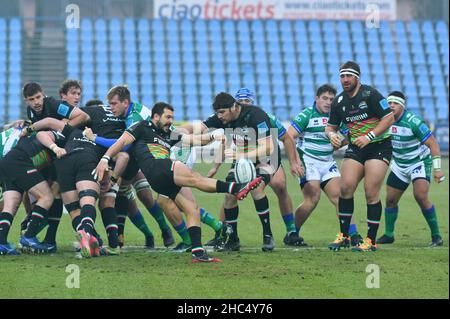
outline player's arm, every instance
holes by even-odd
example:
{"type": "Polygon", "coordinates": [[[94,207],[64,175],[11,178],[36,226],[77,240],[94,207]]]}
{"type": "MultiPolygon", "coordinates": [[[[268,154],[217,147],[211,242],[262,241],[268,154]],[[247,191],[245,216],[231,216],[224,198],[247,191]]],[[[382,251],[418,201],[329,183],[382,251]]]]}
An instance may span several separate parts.
{"type": "Polygon", "coordinates": [[[133,143],[135,140],[137,138],[128,131],[125,131],[121,136],[105,153],[99,162],[95,170],[92,172],[95,178],[100,181],[103,179],[104,173],[109,170],[108,164],[110,159],[115,156],[126,146],[133,143]]]}
{"type": "Polygon", "coordinates": [[[66,150],[63,148],[57,146],[55,142],[55,139],[54,134],[48,131],[41,131],[36,134],[36,139],[44,146],[50,149],[58,157],[56,158],[60,158],[65,155],[66,155],[66,150]]]}
{"type": "Polygon", "coordinates": [[[221,132],[215,131],[211,133],[197,135],[195,134],[187,134],[181,135],[181,142],[186,146],[196,146],[200,145],[203,146],[208,144],[213,141],[222,141],[224,140],[224,136],[221,132]]]}
{"type": "Polygon", "coordinates": [[[423,143],[425,145],[430,148],[433,164],[433,174],[435,181],[435,182],[440,183],[444,181],[445,180],[445,176],[443,170],[442,172],[441,163],[441,158],[440,147],[434,136],[430,134],[427,138],[423,143]]]}
{"type": "Polygon", "coordinates": [[[90,121],[90,116],[79,108],[77,107],[73,109],[73,110],[70,114],[69,120],[67,124],[73,127],[77,127],[90,121]]]}
{"type": "Polygon", "coordinates": [[[291,174],[294,176],[303,176],[304,174],[304,169],[301,163],[296,147],[293,137],[288,133],[286,135],[286,133],[279,137],[279,138],[283,143],[290,165],[291,170],[291,174]]]}

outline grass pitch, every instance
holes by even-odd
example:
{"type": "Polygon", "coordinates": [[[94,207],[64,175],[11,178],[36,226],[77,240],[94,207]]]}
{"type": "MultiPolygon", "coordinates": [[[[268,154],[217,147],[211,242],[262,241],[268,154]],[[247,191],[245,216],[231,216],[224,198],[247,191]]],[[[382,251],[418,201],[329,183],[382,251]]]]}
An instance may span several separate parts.
{"type": "MultiPolygon", "coordinates": [[[[235,253],[211,253],[224,261],[216,264],[190,264],[190,255],[186,253],[178,254],[160,250],[150,252],[138,247],[143,245],[144,237],[128,219],[125,232],[127,251],[119,256],[76,260],[72,245],[74,235],[68,215],[63,216],[58,234],[58,252],[53,255],[0,256],[0,276],[2,280],[0,299],[11,298],[172,298],[186,299],[199,298],[276,298],[296,299],[304,298],[449,298],[449,263],[448,236],[449,224],[448,159],[442,162],[448,179],[439,186],[433,182],[430,196],[437,209],[441,232],[445,242],[445,247],[431,249],[426,246],[431,241],[427,224],[414,200],[411,187],[406,192],[399,205],[400,209],[396,229],[396,244],[384,246],[374,253],[356,253],[349,251],[331,252],[326,247],[338,231],[338,222],[332,206],[324,196],[302,230],[302,235],[311,248],[292,249],[283,245],[282,240],[285,233],[276,198],[272,191],[268,191],[271,210],[271,219],[276,245],[275,252],[263,253],[260,248],[262,244],[262,229],[251,199],[247,198],[240,205],[238,230],[243,251],[235,253]],[[380,271],[379,288],[367,288],[373,274],[369,265],[377,265],[380,271]],[[70,270],[74,264],[79,268],[79,288],[69,288],[73,283],[70,270]]],[[[363,190],[360,186],[355,196],[355,214],[359,231],[365,236],[366,230],[366,209],[363,190]]],[[[222,195],[208,194],[195,191],[197,199],[202,206],[217,216],[222,200],[222,195]]],[[[300,189],[295,179],[288,175],[288,189],[295,207],[303,200],[300,189]]],[[[8,239],[16,244],[19,237],[19,225],[24,213],[21,208],[14,222],[8,239]]],[[[144,216],[155,235],[157,246],[162,246],[162,240],[156,223],[141,207],[144,216]]],[[[202,229],[204,242],[212,238],[213,232],[205,225],[202,229]]],[[[102,223],[98,217],[97,228],[102,236],[106,238],[102,223]]],[[[227,169],[224,165],[217,177],[223,178],[227,169]]],[[[384,217],[378,233],[380,237],[384,230],[384,217]]],[[[209,166],[198,166],[201,172],[206,173],[209,166]]]]}

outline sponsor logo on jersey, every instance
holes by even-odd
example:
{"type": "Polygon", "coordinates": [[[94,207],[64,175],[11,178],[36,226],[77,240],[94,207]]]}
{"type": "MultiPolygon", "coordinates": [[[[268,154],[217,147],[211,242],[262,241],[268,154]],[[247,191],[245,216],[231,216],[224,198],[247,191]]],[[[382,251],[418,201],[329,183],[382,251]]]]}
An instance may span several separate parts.
{"type": "Polygon", "coordinates": [[[363,114],[349,117],[346,117],[346,121],[348,122],[352,122],[364,120],[364,119],[368,118],[367,112],[363,114]]]}
{"type": "Polygon", "coordinates": [[[344,96],[340,96],[338,99],[337,103],[340,103],[342,101],[343,97],[344,96]]]}
{"type": "Polygon", "coordinates": [[[379,102],[379,103],[383,110],[385,110],[389,109],[389,105],[387,101],[387,99],[384,99],[379,102]]]}
{"type": "Polygon", "coordinates": [[[363,102],[360,102],[359,107],[361,109],[366,109],[368,107],[366,102],[365,101],[361,101],[363,102]]]}
{"type": "Polygon", "coordinates": [[[326,125],[328,121],[328,119],[326,118],[322,118],[322,124],[325,124],[326,125]]]}
{"type": "Polygon", "coordinates": [[[422,123],[419,127],[419,131],[423,134],[427,133],[429,130],[426,124],[424,123],[422,123]]]}
{"type": "Polygon", "coordinates": [[[262,122],[257,125],[258,131],[259,134],[267,132],[269,129],[268,124],[267,126],[266,122],[262,122]]]}
{"type": "Polygon", "coordinates": [[[61,104],[58,106],[57,113],[60,115],[64,117],[67,117],[68,116],[69,108],[68,106],[64,104],[61,104]]]}
{"type": "Polygon", "coordinates": [[[418,166],[412,170],[412,174],[417,174],[421,172],[422,170],[422,165],[420,165],[418,166]]]}
{"type": "Polygon", "coordinates": [[[392,133],[397,133],[397,127],[392,127],[392,133]]]}

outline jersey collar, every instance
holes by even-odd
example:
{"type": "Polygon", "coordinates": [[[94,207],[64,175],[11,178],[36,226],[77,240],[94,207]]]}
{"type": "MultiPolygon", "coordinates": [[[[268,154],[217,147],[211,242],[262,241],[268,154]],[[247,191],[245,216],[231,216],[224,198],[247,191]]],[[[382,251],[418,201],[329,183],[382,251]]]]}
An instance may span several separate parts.
{"type": "Polygon", "coordinates": [[[402,119],[404,116],[406,111],[404,109],[402,113],[402,114],[399,118],[395,123],[399,123],[402,119]]]}
{"type": "Polygon", "coordinates": [[[131,112],[133,108],[133,102],[130,102],[130,103],[127,110],[125,117],[126,118],[128,117],[131,112]]]}

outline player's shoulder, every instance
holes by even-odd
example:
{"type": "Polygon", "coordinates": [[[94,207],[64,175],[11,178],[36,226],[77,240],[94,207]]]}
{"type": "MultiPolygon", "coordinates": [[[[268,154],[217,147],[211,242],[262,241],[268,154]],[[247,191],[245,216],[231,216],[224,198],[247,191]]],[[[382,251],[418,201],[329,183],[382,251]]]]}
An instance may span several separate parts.
{"type": "Polygon", "coordinates": [[[403,118],[408,124],[417,126],[424,122],[423,118],[419,115],[414,113],[414,112],[407,110],[405,110],[405,112],[403,116],[403,118]]]}

